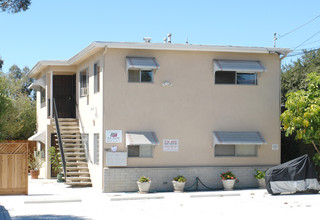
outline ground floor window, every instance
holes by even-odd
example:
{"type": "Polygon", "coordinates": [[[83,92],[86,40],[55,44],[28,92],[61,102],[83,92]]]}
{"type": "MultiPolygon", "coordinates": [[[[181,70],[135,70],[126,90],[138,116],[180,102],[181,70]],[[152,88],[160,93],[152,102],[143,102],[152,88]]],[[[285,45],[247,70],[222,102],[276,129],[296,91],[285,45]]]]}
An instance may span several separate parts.
{"type": "Polygon", "coordinates": [[[147,158],[151,158],[153,157],[154,145],[128,145],[128,157],[136,157],[147,158]]]}
{"type": "Polygon", "coordinates": [[[215,148],[215,156],[220,157],[225,157],[223,156],[232,157],[253,157],[257,156],[257,145],[216,145],[215,148]]]}

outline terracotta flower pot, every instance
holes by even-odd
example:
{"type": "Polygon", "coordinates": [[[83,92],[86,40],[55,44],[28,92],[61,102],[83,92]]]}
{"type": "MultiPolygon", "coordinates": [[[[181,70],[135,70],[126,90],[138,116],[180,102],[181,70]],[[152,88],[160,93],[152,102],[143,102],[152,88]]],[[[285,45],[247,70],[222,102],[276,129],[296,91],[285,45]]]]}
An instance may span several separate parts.
{"type": "Polygon", "coordinates": [[[39,174],[39,170],[30,170],[31,178],[32,179],[38,179],[39,174]]]}
{"type": "Polygon", "coordinates": [[[227,179],[229,180],[222,180],[223,186],[224,186],[224,190],[228,191],[229,190],[233,190],[234,186],[236,180],[232,179],[227,179]]]}

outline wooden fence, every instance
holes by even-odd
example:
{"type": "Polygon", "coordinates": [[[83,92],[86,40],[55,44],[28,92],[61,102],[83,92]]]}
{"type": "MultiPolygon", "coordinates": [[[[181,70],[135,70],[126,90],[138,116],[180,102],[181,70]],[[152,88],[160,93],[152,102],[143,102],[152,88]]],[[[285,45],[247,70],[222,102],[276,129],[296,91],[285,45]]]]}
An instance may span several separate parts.
{"type": "Polygon", "coordinates": [[[21,143],[0,143],[0,195],[19,194],[28,194],[28,142],[21,143]]]}

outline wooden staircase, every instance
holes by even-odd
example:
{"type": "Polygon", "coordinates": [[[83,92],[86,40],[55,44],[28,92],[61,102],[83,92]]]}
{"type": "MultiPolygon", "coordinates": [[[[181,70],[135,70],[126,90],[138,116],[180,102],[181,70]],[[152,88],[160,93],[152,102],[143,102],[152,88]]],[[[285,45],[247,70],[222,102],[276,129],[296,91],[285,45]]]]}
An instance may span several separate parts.
{"type": "MultiPolygon", "coordinates": [[[[65,184],[75,186],[92,186],[86,156],[84,144],[81,136],[79,127],[79,123],[77,119],[69,118],[59,118],[59,124],[62,142],[66,164],[66,180],[65,184]]],[[[55,131],[56,133],[56,128],[54,120],[53,121],[55,131]]],[[[56,140],[58,143],[58,138],[56,140]]]]}

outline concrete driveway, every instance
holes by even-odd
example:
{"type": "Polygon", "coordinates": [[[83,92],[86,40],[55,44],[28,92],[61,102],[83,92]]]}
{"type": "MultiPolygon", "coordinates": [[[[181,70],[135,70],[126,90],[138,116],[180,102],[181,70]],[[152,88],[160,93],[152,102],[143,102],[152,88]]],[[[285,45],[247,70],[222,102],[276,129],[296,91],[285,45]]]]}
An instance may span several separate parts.
{"type": "MultiPolygon", "coordinates": [[[[320,198],[319,194],[302,195],[289,195],[271,196],[263,189],[224,191],[196,192],[180,193],[152,193],[144,195],[136,193],[102,193],[92,188],[70,188],[63,184],[59,184],[54,180],[29,180],[29,196],[0,196],[0,204],[10,215],[12,219],[17,219],[21,220],[30,219],[69,219],[73,220],[90,219],[174,219],[182,218],[195,219],[269,219],[298,219],[305,218],[320,219],[318,212],[320,205],[320,198]]],[[[0,211],[0,220],[7,218],[1,217],[1,213],[5,213],[0,211]]]]}

